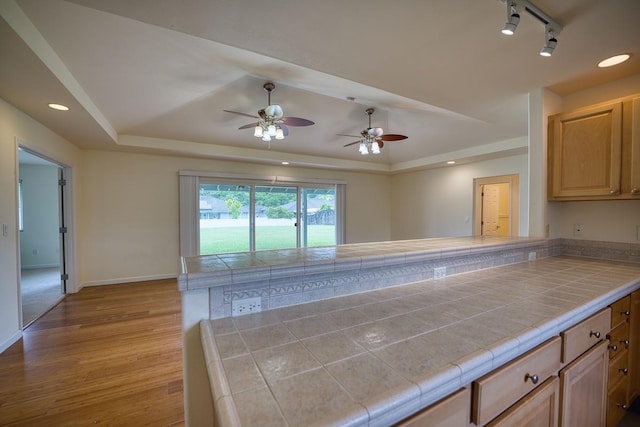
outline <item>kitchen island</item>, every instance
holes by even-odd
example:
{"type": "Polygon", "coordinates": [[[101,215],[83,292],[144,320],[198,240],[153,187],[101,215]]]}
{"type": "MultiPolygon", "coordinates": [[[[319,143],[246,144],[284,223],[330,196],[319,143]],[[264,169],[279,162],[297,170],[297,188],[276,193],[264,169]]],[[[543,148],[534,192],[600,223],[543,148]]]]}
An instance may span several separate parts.
{"type": "MultiPolygon", "coordinates": [[[[640,287],[640,265],[558,256],[546,257],[530,261],[522,260],[435,279],[416,280],[405,284],[283,307],[244,316],[212,318],[200,321],[200,332],[217,419],[220,425],[388,425],[403,419],[524,353],[640,287]]],[[[489,253],[499,245],[524,246],[541,243],[523,240],[488,244],[489,253]]],[[[463,253],[471,257],[471,246],[467,240],[463,253]]]]}

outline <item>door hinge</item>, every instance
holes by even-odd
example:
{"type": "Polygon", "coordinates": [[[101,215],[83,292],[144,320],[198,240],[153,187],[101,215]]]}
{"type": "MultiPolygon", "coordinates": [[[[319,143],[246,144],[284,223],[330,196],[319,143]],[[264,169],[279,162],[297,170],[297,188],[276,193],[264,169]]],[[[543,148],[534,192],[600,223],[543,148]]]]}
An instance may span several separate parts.
{"type": "Polygon", "coordinates": [[[68,231],[67,227],[60,227],[59,229],[59,233],[62,234],[64,234],[68,232],[68,231]]]}
{"type": "Polygon", "coordinates": [[[60,186],[65,186],[67,183],[66,179],[59,179],[58,184],[60,186]]]}
{"type": "Polygon", "coordinates": [[[67,274],[61,274],[61,280],[67,280],[69,279],[69,275],[67,274]]]}

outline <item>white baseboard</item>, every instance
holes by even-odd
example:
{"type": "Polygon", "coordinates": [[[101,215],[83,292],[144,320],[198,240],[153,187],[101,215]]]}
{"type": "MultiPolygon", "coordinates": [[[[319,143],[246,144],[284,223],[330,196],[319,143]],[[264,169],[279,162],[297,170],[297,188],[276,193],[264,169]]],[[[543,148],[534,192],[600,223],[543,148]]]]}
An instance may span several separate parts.
{"type": "Polygon", "coordinates": [[[18,331],[11,337],[6,341],[2,343],[0,343],[0,353],[2,353],[21,338],[22,338],[23,335],[22,331],[18,331]]]}
{"type": "Polygon", "coordinates": [[[103,280],[86,282],[79,284],[78,291],[84,287],[99,286],[117,284],[149,281],[156,280],[173,279],[177,279],[177,276],[174,274],[168,274],[164,275],[144,276],[103,280]]]}

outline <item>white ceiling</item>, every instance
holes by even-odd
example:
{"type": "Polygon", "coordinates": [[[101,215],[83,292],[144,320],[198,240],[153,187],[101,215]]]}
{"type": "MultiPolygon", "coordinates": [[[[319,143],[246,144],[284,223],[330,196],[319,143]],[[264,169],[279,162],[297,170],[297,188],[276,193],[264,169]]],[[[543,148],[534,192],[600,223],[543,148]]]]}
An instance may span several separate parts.
{"type": "Polygon", "coordinates": [[[636,0],[532,0],[537,6],[564,26],[552,58],[537,55],[544,42],[544,26],[524,11],[516,35],[509,37],[499,33],[506,19],[506,5],[498,0],[409,0],[398,2],[379,0],[272,1],[238,0],[1,0],[0,11],[0,96],[80,147],[104,149],[159,150],[185,155],[269,162],[289,161],[293,164],[389,172],[442,165],[443,160],[499,156],[526,150],[528,92],[546,87],[562,96],[599,84],[640,73],[640,2],[636,0]],[[237,130],[254,119],[224,112],[224,109],[253,114],[268,104],[263,85],[268,80],[277,84],[271,98],[289,115],[314,120],[314,127],[290,127],[290,135],[283,141],[273,141],[270,147],[252,135],[252,129],[237,130]],[[356,146],[342,147],[356,138],[341,137],[338,133],[356,135],[367,126],[366,107],[376,107],[371,124],[410,137],[403,141],[387,143],[379,156],[359,156],[356,146]],[[634,54],[625,64],[609,69],[597,69],[597,61],[622,51],[634,54]],[[70,105],[70,112],[61,113],[46,108],[48,101],[70,105]]]}

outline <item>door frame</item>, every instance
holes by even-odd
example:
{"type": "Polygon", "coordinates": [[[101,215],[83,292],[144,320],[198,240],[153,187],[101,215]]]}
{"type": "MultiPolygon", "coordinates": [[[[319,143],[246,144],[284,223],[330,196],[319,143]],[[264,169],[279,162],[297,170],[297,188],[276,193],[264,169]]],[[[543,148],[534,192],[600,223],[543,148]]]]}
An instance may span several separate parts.
{"type": "MultiPolygon", "coordinates": [[[[61,263],[60,270],[67,275],[67,279],[61,284],[64,294],[77,292],[78,288],[76,278],[76,265],[74,204],[73,168],[67,164],[44,152],[40,149],[31,145],[27,142],[16,138],[15,142],[16,180],[15,185],[17,189],[18,185],[19,175],[19,155],[18,151],[22,150],[28,153],[41,158],[60,167],[65,181],[65,185],[59,186],[59,208],[63,210],[60,214],[60,223],[66,226],[67,232],[60,235],[60,242],[64,247],[64,259],[61,259],[61,263]]],[[[18,272],[21,268],[20,245],[20,239],[17,239],[16,251],[17,249],[18,272]]],[[[19,307],[20,324],[23,328],[22,321],[21,298],[20,296],[19,307]]],[[[16,211],[16,230],[18,227],[18,204],[16,199],[15,207],[16,211]]],[[[18,275],[18,295],[21,296],[21,290],[20,275],[18,275]]],[[[61,257],[63,254],[61,248],[61,257]]]]}
{"type": "Polygon", "coordinates": [[[478,178],[474,178],[473,202],[474,206],[473,236],[481,236],[482,230],[481,222],[482,216],[482,186],[492,184],[501,184],[505,183],[509,184],[510,203],[509,210],[509,236],[519,236],[519,211],[520,199],[519,176],[517,173],[512,175],[506,175],[478,178]]]}

